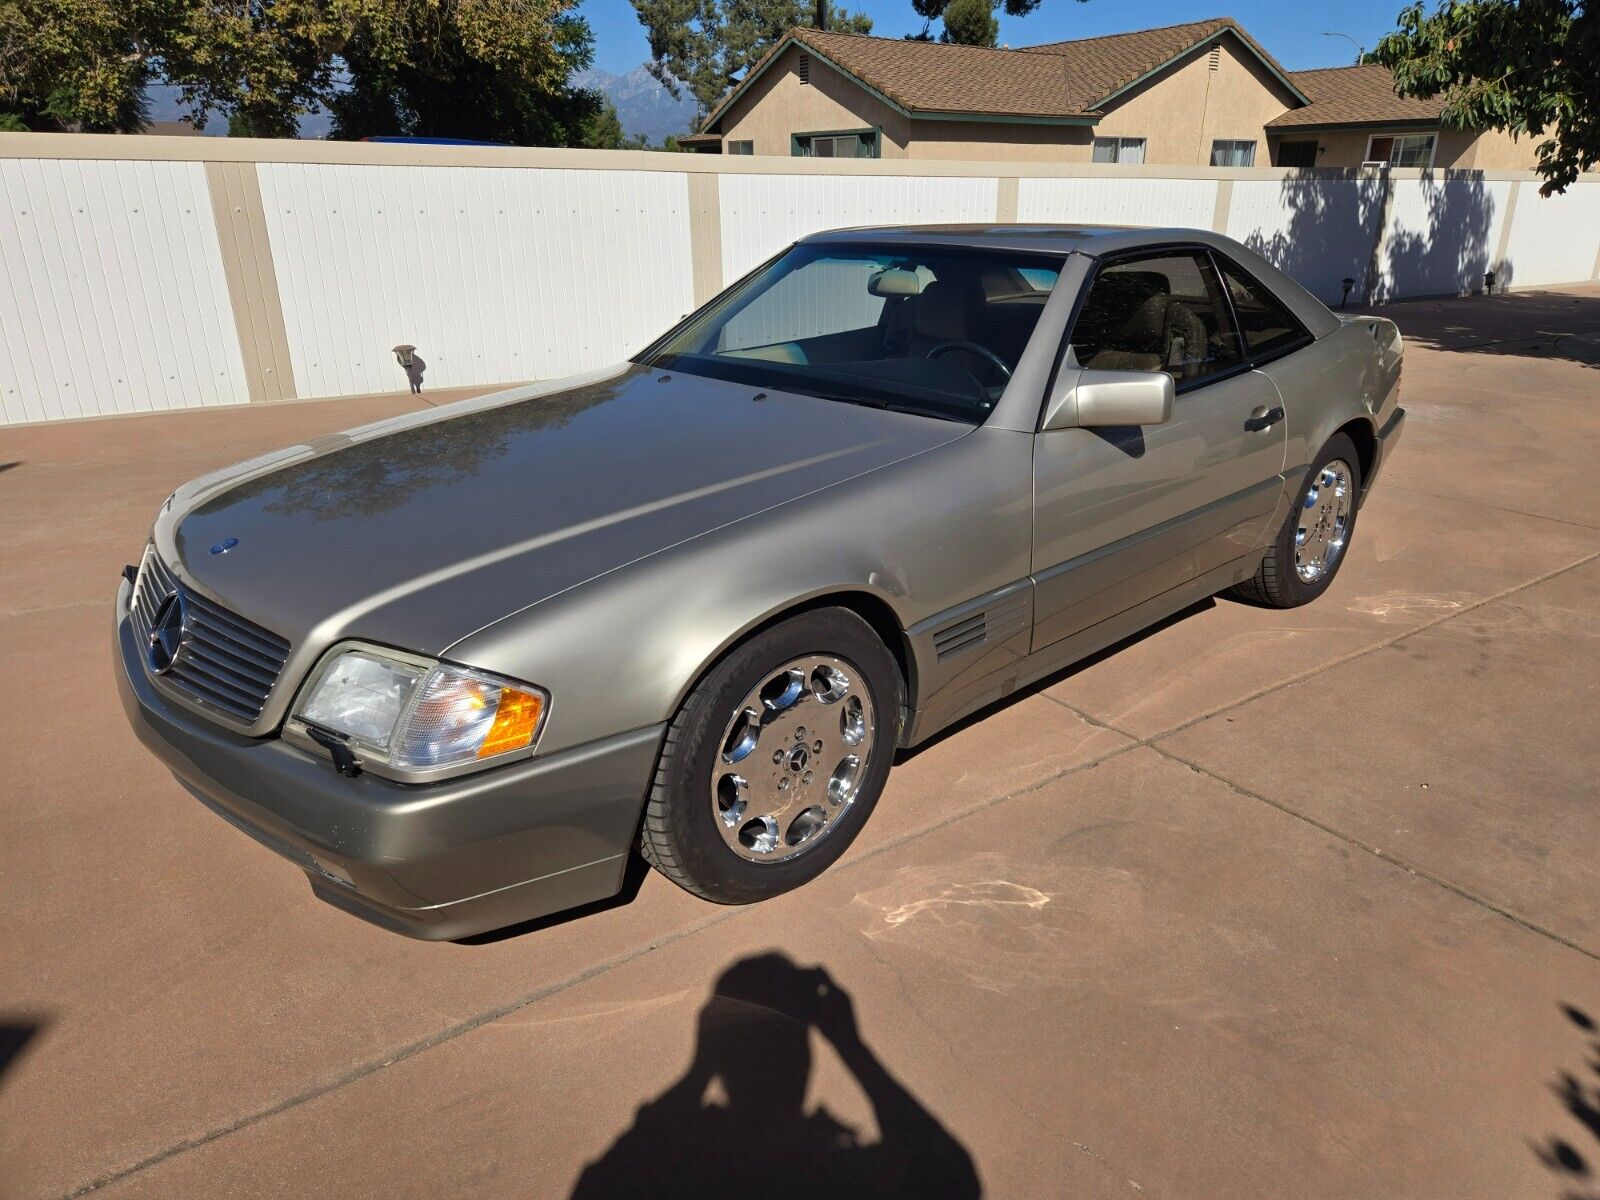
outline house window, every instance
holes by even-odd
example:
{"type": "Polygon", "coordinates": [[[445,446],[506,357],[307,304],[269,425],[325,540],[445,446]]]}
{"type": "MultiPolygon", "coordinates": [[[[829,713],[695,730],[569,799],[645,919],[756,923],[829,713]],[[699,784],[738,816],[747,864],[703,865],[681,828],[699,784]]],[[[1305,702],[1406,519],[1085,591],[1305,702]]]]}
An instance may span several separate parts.
{"type": "Polygon", "coordinates": [[[1436,136],[1432,133],[1412,135],[1390,136],[1374,136],[1369,139],[1365,165],[1389,165],[1399,167],[1413,167],[1428,168],[1432,166],[1436,136]]]}
{"type": "Polygon", "coordinates": [[[1234,140],[1220,139],[1213,141],[1211,152],[1210,165],[1216,167],[1253,167],[1254,163],[1256,144],[1254,140],[1234,140]]]}
{"type": "Polygon", "coordinates": [[[1093,148],[1093,162],[1100,163],[1142,164],[1145,160],[1146,139],[1130,137],[1095,137],[1093,148]]]}
{"type": "Polygon", "coordinates": [[[1286,141],[1278,143],[1277,154],[1277,166],[1287,168],[1313,168],[1317,165],[1318,145],[1317,141],[1286,141]]]}
{"type": "Polygon", "coordinates": [[[793,137],[793,156],[827,158],[878,158],[878,133],[874,129],[844,133],[824,133],[798,134],[793,137]]]}
{"type": "Polygon", "coordinates": [[[732,155],[753,155],[753,140],[733,140],[726,143],[726,153],[732,155]]]}

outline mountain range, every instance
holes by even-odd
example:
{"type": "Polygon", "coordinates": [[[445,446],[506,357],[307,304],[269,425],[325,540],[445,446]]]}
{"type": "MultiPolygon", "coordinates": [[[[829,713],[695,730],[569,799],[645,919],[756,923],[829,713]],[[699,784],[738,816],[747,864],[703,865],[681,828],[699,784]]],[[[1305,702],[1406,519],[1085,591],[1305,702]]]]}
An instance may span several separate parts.
{"type": "Polygon", "coordinates": [[[684,135],[693,129],[696,107],[691,96],[685,91],[681,98],[675,100],[663,85],[650,74],[644,64],[621,75],[594,68],[573,75],[573,82],[579,86],[593,89],[605,95],[616,109],[625,133],[629,136],[643,135],[653,144],[658,144],[669,134],[684,135]]]}

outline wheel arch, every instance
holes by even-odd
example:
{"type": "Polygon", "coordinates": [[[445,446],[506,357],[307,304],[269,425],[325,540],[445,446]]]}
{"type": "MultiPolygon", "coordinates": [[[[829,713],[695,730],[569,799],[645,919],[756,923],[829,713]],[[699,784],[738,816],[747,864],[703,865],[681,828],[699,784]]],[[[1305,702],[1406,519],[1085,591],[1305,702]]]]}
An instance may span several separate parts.
{"type": "Polygon", "coordinates": [[[1332,436],[1342,433],[1348,436],[1356,447],[1361,481],[1361,493],[1364,498],[1376,462],[1378,441],[1374,425],[1370,417],[1362,416],[1348,421],[1333,432],[1332,436]]]}
{"type": "Polygon", "coordinates": [[[780,623],[809,612],[832,607],[842,608],[855,614],[870,627],[883,643],[896,663],[904,689],[905,712],[899,714],[903,723],[908,711],[914,711],[917,680],[915,660],[900,617],[886,600],[870,591],[858,588],[842,587],[823,591],[785,604],[750,622],[715,649],[684,684],[675,700],[674,711],[681,707],[687,697],[723,659],[753,638],[780,623]]]}

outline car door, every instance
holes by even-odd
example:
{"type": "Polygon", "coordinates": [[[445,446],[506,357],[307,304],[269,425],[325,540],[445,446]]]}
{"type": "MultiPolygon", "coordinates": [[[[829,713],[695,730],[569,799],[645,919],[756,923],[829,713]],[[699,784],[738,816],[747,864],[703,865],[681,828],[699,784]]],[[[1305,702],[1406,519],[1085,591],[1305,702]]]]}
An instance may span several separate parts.
{"type": "Polygon", "coordinates": [[[1174,375],[1176,394],[1172,419],[1163,425],[1041,431],[1034,440],[1035,518],[1033,569],[1036,608],[1033,647],[1036,651],[1243,557],[1265,542],[1280,497],[1286,438],[1281,399],[1269,378],[1250,368],[1238,335],[1236,318],[1208,251],[1195,247],[1170,247],[1104,262],[1092,278],[1071,331],[1062,369],[1165,370],[1174,375]]]}

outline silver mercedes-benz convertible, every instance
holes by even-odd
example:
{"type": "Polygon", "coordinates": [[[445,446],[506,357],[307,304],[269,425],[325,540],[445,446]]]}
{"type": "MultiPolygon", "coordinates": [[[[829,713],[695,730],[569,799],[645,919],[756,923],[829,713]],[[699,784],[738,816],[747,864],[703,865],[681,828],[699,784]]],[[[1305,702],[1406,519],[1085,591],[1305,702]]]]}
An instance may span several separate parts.
{"type": "Polygon", "coordinates": [[[850,229],[807,238],[741,280],[625,365],[413,414],[288,448],[184,485],[162,506],[139,564],[126,568],[115,611],[119,686],[136,732],[202,803],[305,870],[320,898],[390,928],[424,938],[458,938],[615,895],[635,847],[668,878],[710,901],[745,904],[813,879],[845,851],[877,803],[896,753],[1033,682],[1215,592],[1278,608],[1315,600],[1338,573],[1363,500],[1399,432],[1400,333],[1387,319],[1339,316],[1243,245],[1204,231],[1059,226],[850,229]]]}

